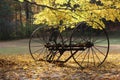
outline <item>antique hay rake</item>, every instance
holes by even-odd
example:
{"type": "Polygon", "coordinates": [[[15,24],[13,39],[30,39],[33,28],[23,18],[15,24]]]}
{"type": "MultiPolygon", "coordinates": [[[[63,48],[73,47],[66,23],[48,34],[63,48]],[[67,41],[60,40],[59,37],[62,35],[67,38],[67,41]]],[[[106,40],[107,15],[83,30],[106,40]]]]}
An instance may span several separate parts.
{"type": "Polygon", "coordinates": [[[56,62],[65,63],[72,58],[81,68],[85,67],[96,66],[98,67],[99,66],[106,60],[109,50],[109,38],[105,29],[99,23],[95,22],[98,25],[97,28],[93,28],[92,26],[88,26],[86,22],[79,22],[74,29],[69,29],[69,28],[62,32],[61,32],[57,29],[43,27],[39,27],[32,32],[29,42],[29,50],[31,55],[34,60],[39,61],[43,60],[49,62],[54,63],[56,62]],[[66,53],[70,53],[69,55],[66,53]]]}

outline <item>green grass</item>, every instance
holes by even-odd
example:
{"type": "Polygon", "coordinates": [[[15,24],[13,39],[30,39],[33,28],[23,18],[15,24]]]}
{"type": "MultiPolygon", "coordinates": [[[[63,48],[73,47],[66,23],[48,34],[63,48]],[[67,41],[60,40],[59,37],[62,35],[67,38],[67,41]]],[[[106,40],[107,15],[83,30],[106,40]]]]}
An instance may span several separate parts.
{"type": "Polygon", "coordinates": [[[0,42],[0,54],[14,54],[23,53],[21,54],[25,53],[29,53],[28,46],[28,39],[23,39],[25,40],[18,40],[8,41],[0,42]]]}
{"type": "MultiPolygon", "coordinates": [[[[23,53],[29,53],[29,51],[28,47],[29,49],[28,44],[28,39],[24,40],[17,40],[13,41],[1,42],[0,43],[0,54],[10,54],[8,53],[12,54],[23,53]],[[5,44],[3,45],[2,43],[3,43],[5,44]]],[[[111,37],[109,37],[110,43],[110,45],[120,45],[120,37],[109,36],[111,37]]],[[[101,42],[100,44],[102,44],[101,42]]],[[[105,43],[104,42],[104,44],[105,44],[105,43]]]]}
{"type": "Polygon", "coordinates": [[[20,47],[8,47],[0,48],[0,54],[13,54],[24,53],[28,53],[28,48],[27,47],[23,47],[19,46],[20,47]]]}
{"type": "Polygon", "coordinates": [[[110,43],[111,44],[116,44],[120,45],[120,37],[116,38],[112,37],[109,37],[110,43]]]}
{"type": "Polygon", "coordinates": [[[117,31],[109,32],[108,35],[109,36],[110,44],[118,44],[119,46],[120,42],[120,31],[119,30],[117,31]]]}

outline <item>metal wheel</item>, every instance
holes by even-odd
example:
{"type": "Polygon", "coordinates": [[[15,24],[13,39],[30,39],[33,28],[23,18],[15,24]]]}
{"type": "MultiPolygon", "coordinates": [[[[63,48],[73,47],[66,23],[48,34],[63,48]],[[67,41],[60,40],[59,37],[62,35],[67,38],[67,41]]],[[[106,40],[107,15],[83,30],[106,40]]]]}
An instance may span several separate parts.
{"type": "Polygon", "coordinates": [[[32,57],[35,61],[46,60],[46,57],[49,53],[48,47],[47,49],[45,45],[49,44],[50,43],[49,38],[51,31],[48,29],[43,28],[39,27],[35,29],[32,34],[29,41],[29,51],[32,57]]]}
{"type": "Polygon", "coordinates": [[[70,45],[81,45],[80,50],[71,50],[71,54],[74,54],[73,58],[76,63],[81,67],[83,68],[84,67],[93,67],[91,66],[97,67],[101,65],[106,59],[109,51],[109,39],[106,31],[99,23],[95,22],[93,23],[96,24],[96,28],[92,28],[92,26],[88,26],[87,23],[83,22],[82,22],[78,24],[74,30],[70,38],[70,45]]]}
{"type": "Polygon", "coordinates": [[[30,38],[29,43],[29,50],[31,55],[34,60],[38,61],[42,60],[46,61],[45,60],[49,62],[51,62],[57,59],[58,59],[58,58],[60,54],[58,50],[56,49],[57,47],[57,45],[62,44],[63,44],[63,40],[61,35],[58,29],[50,28],[51,29],[47,28],[43,28],[39,27],[38,28],[34,30],[30,38]],[[54,49],[50,49],[51,47],[47,47],[50,45],[51,46],[55,46],[53,47],[52,48],[54,49]]]}

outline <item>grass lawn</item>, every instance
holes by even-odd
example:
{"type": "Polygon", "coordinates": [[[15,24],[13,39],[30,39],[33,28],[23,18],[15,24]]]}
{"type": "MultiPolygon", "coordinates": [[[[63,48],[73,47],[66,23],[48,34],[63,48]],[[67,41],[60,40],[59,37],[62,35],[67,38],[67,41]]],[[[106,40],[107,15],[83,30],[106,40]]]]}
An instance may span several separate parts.
{"type": "Polygon", "coordinates": [[[111,45],[114,44],[120,45],[120,36],[119,38],[109,37],[110,43],[111,45]]]}
{"type": "MultiPolygon", "coordinates": [[[[23,53],[29,53],[29,51],[28,46],[29,48],[28,44],[29,40],[27,39],[22,39],[24,40],[20,40],[6,41],[0,42],[0,54],[10,54],[8,53],[12,54],[23,53]]],[[[120,50],[120,38],[118,38],[110,37],[110,49],[112,50],[116,50],[120,51],[119,48],[120,50]],[[117,47],[117,48],[114,47],[118,46],[117,47]]]]}
{"type": "Polygon", "coordinates": [[[6,41],[0,42],[0,54],[12,54],[25,53],[29,53],[28,46],[28,39],[22,39],[24,40],[20,40],[6,41]]]}

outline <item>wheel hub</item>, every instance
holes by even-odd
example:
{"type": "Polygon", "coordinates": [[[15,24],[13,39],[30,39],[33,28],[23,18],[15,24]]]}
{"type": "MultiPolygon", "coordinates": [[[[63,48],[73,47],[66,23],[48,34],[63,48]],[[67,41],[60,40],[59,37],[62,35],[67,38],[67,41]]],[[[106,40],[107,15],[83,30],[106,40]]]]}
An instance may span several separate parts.
{"type": "Polygon", "coordinates": [[[85,46],[88,48],[92,47],[93,46],[95,45],[91,42],[86,42],[85,46]]]}

